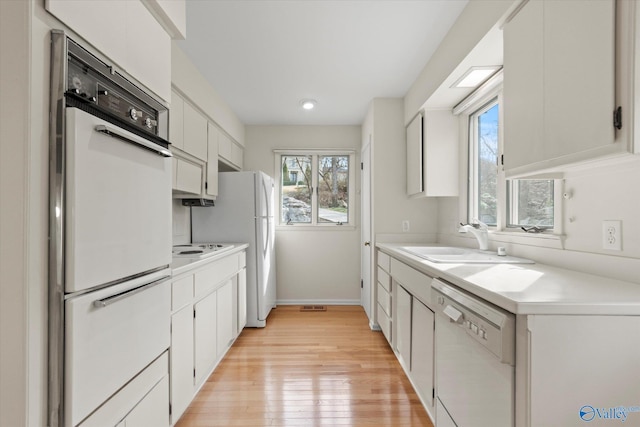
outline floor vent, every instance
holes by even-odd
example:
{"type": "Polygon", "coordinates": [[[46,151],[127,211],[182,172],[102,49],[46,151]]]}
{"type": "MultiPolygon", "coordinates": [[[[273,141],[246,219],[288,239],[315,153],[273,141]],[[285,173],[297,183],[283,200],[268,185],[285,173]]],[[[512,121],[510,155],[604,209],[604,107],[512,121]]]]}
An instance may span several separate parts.
{"type": "Polygon", "coordinates": [[[322,305],[302,305],[300,309],[301,312],[308,312],[327,311],[326,306],[322,305]]]}

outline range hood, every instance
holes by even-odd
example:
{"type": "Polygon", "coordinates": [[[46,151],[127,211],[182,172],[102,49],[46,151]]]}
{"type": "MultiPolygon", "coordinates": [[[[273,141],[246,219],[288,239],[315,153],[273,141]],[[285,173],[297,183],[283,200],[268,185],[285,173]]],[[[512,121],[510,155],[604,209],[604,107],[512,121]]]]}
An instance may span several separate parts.
{"type": "Polygon", "coordinates": [[[182,201],[182,205],[192,207],[190,206],[211,207],[215,206],[214,201],[214,200],[207,199],[201,198],[189,198],[187,199],[181,199],[182,201]]]}

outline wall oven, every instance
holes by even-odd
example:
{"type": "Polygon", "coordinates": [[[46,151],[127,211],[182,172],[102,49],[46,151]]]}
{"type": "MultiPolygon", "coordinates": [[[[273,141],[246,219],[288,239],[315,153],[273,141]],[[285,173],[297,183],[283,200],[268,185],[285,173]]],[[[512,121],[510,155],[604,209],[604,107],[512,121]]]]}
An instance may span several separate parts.
{"type": "MultiPolygon", "coordinates": [[[[168,148],[168,110],[163,103],[142,90],[114,68],[69,38],[62,31],[53,31],[51,65],[49,308],[49,424],[53,426],[89,424],[94,413],[155,361],[165,360],[169,342],[171,235],[171,154],[168,148]]],[[[166,368],[144,380],[149,384],[141,388],[141,398],[149,391],[142,389],[166,382],[166,368]]],[[[116,410],[114,425],[131,410],[128,403],[116,410]]]]}

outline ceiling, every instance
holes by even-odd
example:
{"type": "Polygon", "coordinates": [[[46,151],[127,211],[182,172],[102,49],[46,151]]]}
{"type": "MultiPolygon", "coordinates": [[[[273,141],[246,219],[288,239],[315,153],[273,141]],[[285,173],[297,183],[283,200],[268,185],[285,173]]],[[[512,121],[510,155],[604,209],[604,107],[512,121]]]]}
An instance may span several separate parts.
{"type": "Polygon", "coordinates": [[[466,0],[215,0],[187,0],[187,39],[177,43],[204,76],[245,124],[303,125],[360,125],[363,121],[370,101],[377,97],[403,97],[417,77],[466,4],[466,0]],[[311,112],[300,108],[301,99],[315,99],[318,105],[311,112]]]}

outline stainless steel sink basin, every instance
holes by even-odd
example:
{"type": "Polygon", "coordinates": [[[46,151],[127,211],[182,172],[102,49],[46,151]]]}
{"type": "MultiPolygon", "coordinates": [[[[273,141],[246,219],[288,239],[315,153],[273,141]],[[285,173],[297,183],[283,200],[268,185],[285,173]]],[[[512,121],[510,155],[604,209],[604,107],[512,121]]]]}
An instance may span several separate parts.
{"type": "Polygon", "coordinates": [[[495,252],[475,250],[466,248],[448,247],[426,246],[406,246],[399,249],[432,262],[441,263],[469,263],[480,264],[484,263],[488,264],[521,263],[531,264],[535,262],[530,260],[511,256],[498,256],[495,252]]]}

